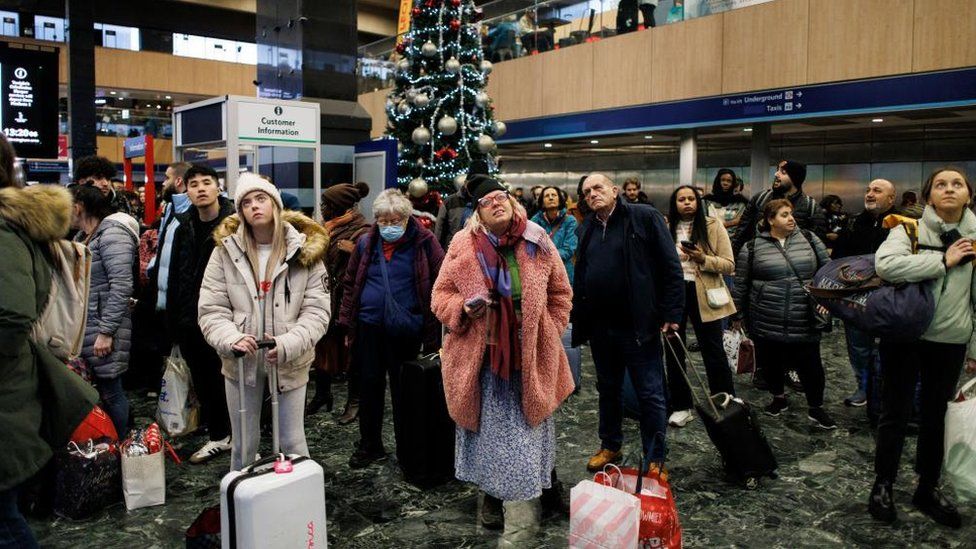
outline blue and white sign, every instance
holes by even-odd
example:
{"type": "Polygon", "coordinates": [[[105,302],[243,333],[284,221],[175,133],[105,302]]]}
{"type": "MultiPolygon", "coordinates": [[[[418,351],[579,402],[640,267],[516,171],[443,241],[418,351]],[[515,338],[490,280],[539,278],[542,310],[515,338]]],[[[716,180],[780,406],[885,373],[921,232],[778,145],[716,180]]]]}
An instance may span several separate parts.
{"type": "Polygon", "coordinates": [[[124,139],[124,158],[128,159],[145,156],[146,150],[146,137],[144,136],[135,137],[124,139]]]}
{"type": "Polygon", "coordinates": [[[933,108],[976,105],[976,68],[913,75],[789,88],[750,93],[645,105],[514,121],[508,122],[508,131],[498,144],[526,142],[551,139],[721,125],[874,113],[933,108]]]}

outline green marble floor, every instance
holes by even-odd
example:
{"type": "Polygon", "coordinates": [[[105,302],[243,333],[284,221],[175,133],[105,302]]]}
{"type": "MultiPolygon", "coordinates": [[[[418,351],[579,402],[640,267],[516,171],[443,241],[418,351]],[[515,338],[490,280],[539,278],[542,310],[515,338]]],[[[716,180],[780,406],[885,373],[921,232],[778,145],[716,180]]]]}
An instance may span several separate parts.
{"type": "MultiPolygon", "coordinates": [[[[827,368],[827,408],[839,423],[839,429],[828,433],[811,427],[800,395],[792,397],[793,408],[778,418],[763,418],[763,427],[781,463],[778,479],[765,481],[761,489],[749,492],[724,482],[720,464],[699,420],[669,434],[669,465],[687,547],[976,547],[976,508],[961,506],[965,527],[957,531],[940,527],[911,508],[913,439],[907,443],[900,483],[895,489],[901,519],[892,527],[876,525],[867,514],[866,499],[872,481],[873,439],[862,409],[847,409],[840,403],[854,385],[840,329],[827,338],[822,350],[827,368]]],[[[331,413],[311,417],[306,425],[311,455],[325,468],[329,542],[332,547],[354,548],[419,547],[494,547],[498,534],[481,530],[476,523],[477,489],[455,482],[425,492],[403,481],[393,458],[365,470],[351,471],[346,464],[358,432],[355,426],[339,426],[331,413]]],[[[202,466],[167,464],[167,505],[127,513],[121,503],[89,521],[31,520],[42,547],[61,548],[182,548],[186,529],[201,509],[218,503],[220,478],[228,469],[229,457],[224,456],[202,466]]],[[[595,376],[588,352],[584,351],[584,387],[556,413],[558,445],[557,470],[567,488],[586,477],[585,461],[598,446],[595,376]]],[[[568,519],[546,521],[532,547],[565,547],[568,519]]],[[[752,388],[745,376],[737,380],[739,395],[756,404],[765,404],[768,396],[752,388]]],[[[147,422],[154,409],[153,403],[132,395],[139,422],[147,422]]],[[[625,450],[635,450],[639,439],[635,421],[625,422],[625,450]]],[[[188,455],[204,441],[201,436],[178,440],[181,454],[188,455]]],[[[388,412],[385,436],[388,451],[395,449],[388,412]]],[[[336,402],[344,402],[344,385],[335,387],[336,402]]]]}

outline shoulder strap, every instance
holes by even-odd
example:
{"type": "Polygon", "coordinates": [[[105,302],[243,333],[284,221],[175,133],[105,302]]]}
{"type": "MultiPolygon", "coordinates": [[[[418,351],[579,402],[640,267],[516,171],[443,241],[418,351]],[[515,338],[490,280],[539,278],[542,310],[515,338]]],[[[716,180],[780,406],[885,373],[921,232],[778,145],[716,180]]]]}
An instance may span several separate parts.
{"type": "MultiPolygon", "coordinates": [[[[783,256],[787,262],[790,268],[794,275],[800,283],[801,287],[805,286],[803,279],[800,276],[794,264],[783,247],[776,242],[772,243],[776,248],[783,256]]],[[[817,261],[816,256],[815,249],[814,252],[815,261],[817,261]]],[[[811,247],[812,250],[812,244],[811,247]]]]}
{"type": "Polygon", "coordinates": [[[379,241],[376,252],[378,261],[380,265],[382,275],[386,293],[388,299],[392,299],[392,291],[388,275],[388,268],[386,259],[383,253],[382,242],[379,241]]]}

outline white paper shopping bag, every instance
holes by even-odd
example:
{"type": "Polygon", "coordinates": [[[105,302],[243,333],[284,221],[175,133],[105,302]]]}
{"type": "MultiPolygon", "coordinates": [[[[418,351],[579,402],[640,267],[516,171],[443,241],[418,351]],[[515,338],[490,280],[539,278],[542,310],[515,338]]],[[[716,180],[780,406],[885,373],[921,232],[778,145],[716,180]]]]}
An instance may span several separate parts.
{"type": "Polygon", "coordinates": [[[151,454],[139,456],[129,456],[122,452],[121,463],[123,492],[126,508],[130,510],[157,505],[165,504],[165,463],[163,450],[151,454]]]}
{"type": "Polygon", "coordinates": [[[640,519],[640,500],[632,495],[620,490],[588,480],[583,480],[571,489],[571,497],[569,548],[574,549],[616,549],[637,547],[639,535],[640,519]]]}

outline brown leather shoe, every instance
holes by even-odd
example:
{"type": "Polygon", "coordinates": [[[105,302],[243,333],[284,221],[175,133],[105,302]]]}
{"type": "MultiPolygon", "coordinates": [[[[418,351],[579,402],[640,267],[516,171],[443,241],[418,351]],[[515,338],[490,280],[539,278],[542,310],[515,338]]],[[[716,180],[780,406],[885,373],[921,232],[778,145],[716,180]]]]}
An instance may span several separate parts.
{"type": "Polygon", "coordinates": [[[344,425],[352,423],[358,419],[359,404],[359,400],[349,400],[346,405],[344,414],[337,419],[337,423],[344,425]]]}
{"type": "Polygon", "coordinates": [[[592,472],[602,471],[607,464],[614,464],[622,459],[622,452],[618,451],[612,451],[607,449],[601,448],[597,453],[590,458],[587,465],[587,469],[592,472]]]}

